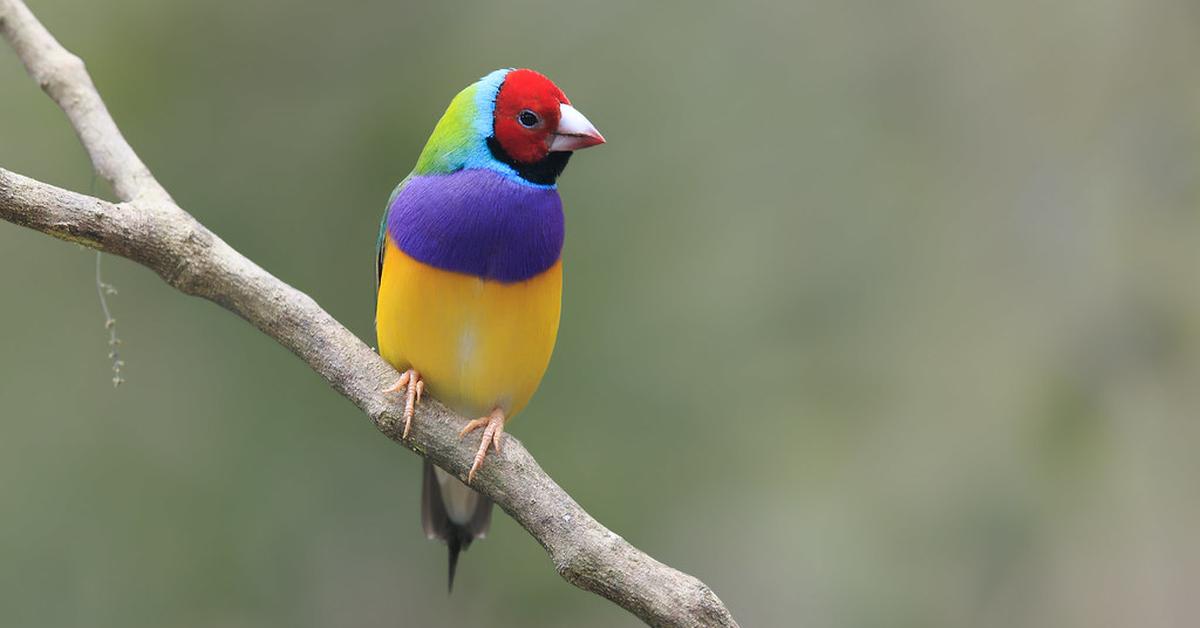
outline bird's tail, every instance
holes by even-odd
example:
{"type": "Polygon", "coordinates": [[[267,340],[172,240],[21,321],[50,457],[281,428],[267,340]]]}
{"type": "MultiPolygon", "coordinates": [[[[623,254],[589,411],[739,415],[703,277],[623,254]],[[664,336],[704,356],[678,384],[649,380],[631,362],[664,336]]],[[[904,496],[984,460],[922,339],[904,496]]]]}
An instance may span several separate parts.
{"type": "Polygon", "coordinates": [[[442,539],[448,546],[449,560],[448,588],[452,590],[459,552],[468,548],[472,541],[485,536],[490,526],[492,502],[489,498],[474,491],[454,477],[425,460],[424,465],[422,495],[422,523],[427,539],[442,539]]]}

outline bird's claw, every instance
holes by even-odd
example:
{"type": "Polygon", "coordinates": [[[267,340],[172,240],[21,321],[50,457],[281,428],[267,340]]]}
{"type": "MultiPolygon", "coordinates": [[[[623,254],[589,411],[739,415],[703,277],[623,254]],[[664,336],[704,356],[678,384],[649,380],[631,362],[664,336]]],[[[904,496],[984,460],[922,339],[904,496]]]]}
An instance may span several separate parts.
{"type": "Polygon", "coordinates": [[[405,407],[403,415],[404,428],[401,438],[407,438],[409,434],[416,407],[421,400],[424,388],[424,381],[416,370],[409,369],[402,373],[396,384],[383,392],[390,394],[405,391],[405,407]]]}
{"type": "Polygon", "coordinates": [[[473,464],[468,473],[468,484],[473,483],[474,475],[482,465],[490,444],[498,453],[501,448],[501,438],[503,434],[505,417],[503,412],[500,408],[496,408],[488,415],[471,421],[459,432],[460,439],[472,432],[482,427],[484,431],[479,448],[473,460],[473,464]]]}

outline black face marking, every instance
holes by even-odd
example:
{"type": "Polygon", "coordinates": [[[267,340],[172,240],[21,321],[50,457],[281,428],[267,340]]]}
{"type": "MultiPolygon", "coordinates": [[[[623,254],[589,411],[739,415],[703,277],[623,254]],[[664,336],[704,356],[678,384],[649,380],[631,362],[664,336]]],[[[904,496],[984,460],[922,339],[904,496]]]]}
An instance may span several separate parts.
{"type": "Polygon", "coordinates": [[[521,178],[532,183],[546,185],[554,184],[565,168],[572,154],[570,151],[558,151],[548,153],[546,157],[536,162],[528,163],[519,162],[510,157],[493,135],[487,138],[487,145],[493,157],[497,160],[513,168],[521,178]]]}

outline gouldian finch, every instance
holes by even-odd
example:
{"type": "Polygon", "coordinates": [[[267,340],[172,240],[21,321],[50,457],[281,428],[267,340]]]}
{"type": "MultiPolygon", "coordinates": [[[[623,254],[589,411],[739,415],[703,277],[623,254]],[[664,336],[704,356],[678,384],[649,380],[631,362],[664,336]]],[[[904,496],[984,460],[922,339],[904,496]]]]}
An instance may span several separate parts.
{"type": "MultiPolygon", "coordinates": [[[[376,329],[380,354],[402,374],[390,393],[405,392],[404,435],[409,433],[416,405],[427,391],[464,416],[478,417],[461,430],[460,439],[482,428],[482,437],[467,478],[470,484],[491,447],[499,452],[506,423],[523,409],[540,384],[555,344],[561,307],[564,218],[556,182],[574,151],[604,143],[604,138],[550,79],[530,69],[503,69],[490,73],[457,94],[436,126],[414,168],[391,194],[378,237],[376,329]]],[[[421,519],[427,538],[444,540],[449,550],[449,584],[452,588],[459,551],[488,532],[493,502],[425,460],[421,519]]]]}

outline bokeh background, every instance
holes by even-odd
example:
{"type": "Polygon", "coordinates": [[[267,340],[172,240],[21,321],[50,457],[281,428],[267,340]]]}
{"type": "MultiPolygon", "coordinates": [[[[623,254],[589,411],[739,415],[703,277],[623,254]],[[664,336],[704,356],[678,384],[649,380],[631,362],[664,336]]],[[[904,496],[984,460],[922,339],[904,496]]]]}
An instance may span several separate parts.
{"type": "MultiPolygon", "coordinates": [[[[1192,626],[1200,622],[1200,153],[1200,6],[1190,0],[1019,2],[508,2],[32,0],[32,7],[67,47],[82,55],[125,135],[184,207],[237,248],[316,299],[364,339],[373,340],[373,248],[381,210],[455,91],[496,66],[533,66],[554,78],[610,141],[575,158],[561,183],[568,216],[564,320],[552,367],[530,409],[511,427],[551,474],[600,520],[655,557],[706,580],[746,626],[915,627],[1006,626],[1192,626]]],[[[419,459],[386,439],[292,355],[215,305],[176,294],[145,268],[105,257],[128,383],[113,391],[91,251],[0,223],[0,624],[7,626],[635,626],[625,612],[558,579],[540,547],[502,513],[489,537],[464,555],[455,594],[445,595],[445,549],[422,538],[418,516],[419,459]]],[[[65,120],[5,48],[0,53],[0,166],[63,186],[106,196],[65,120]]]]}

